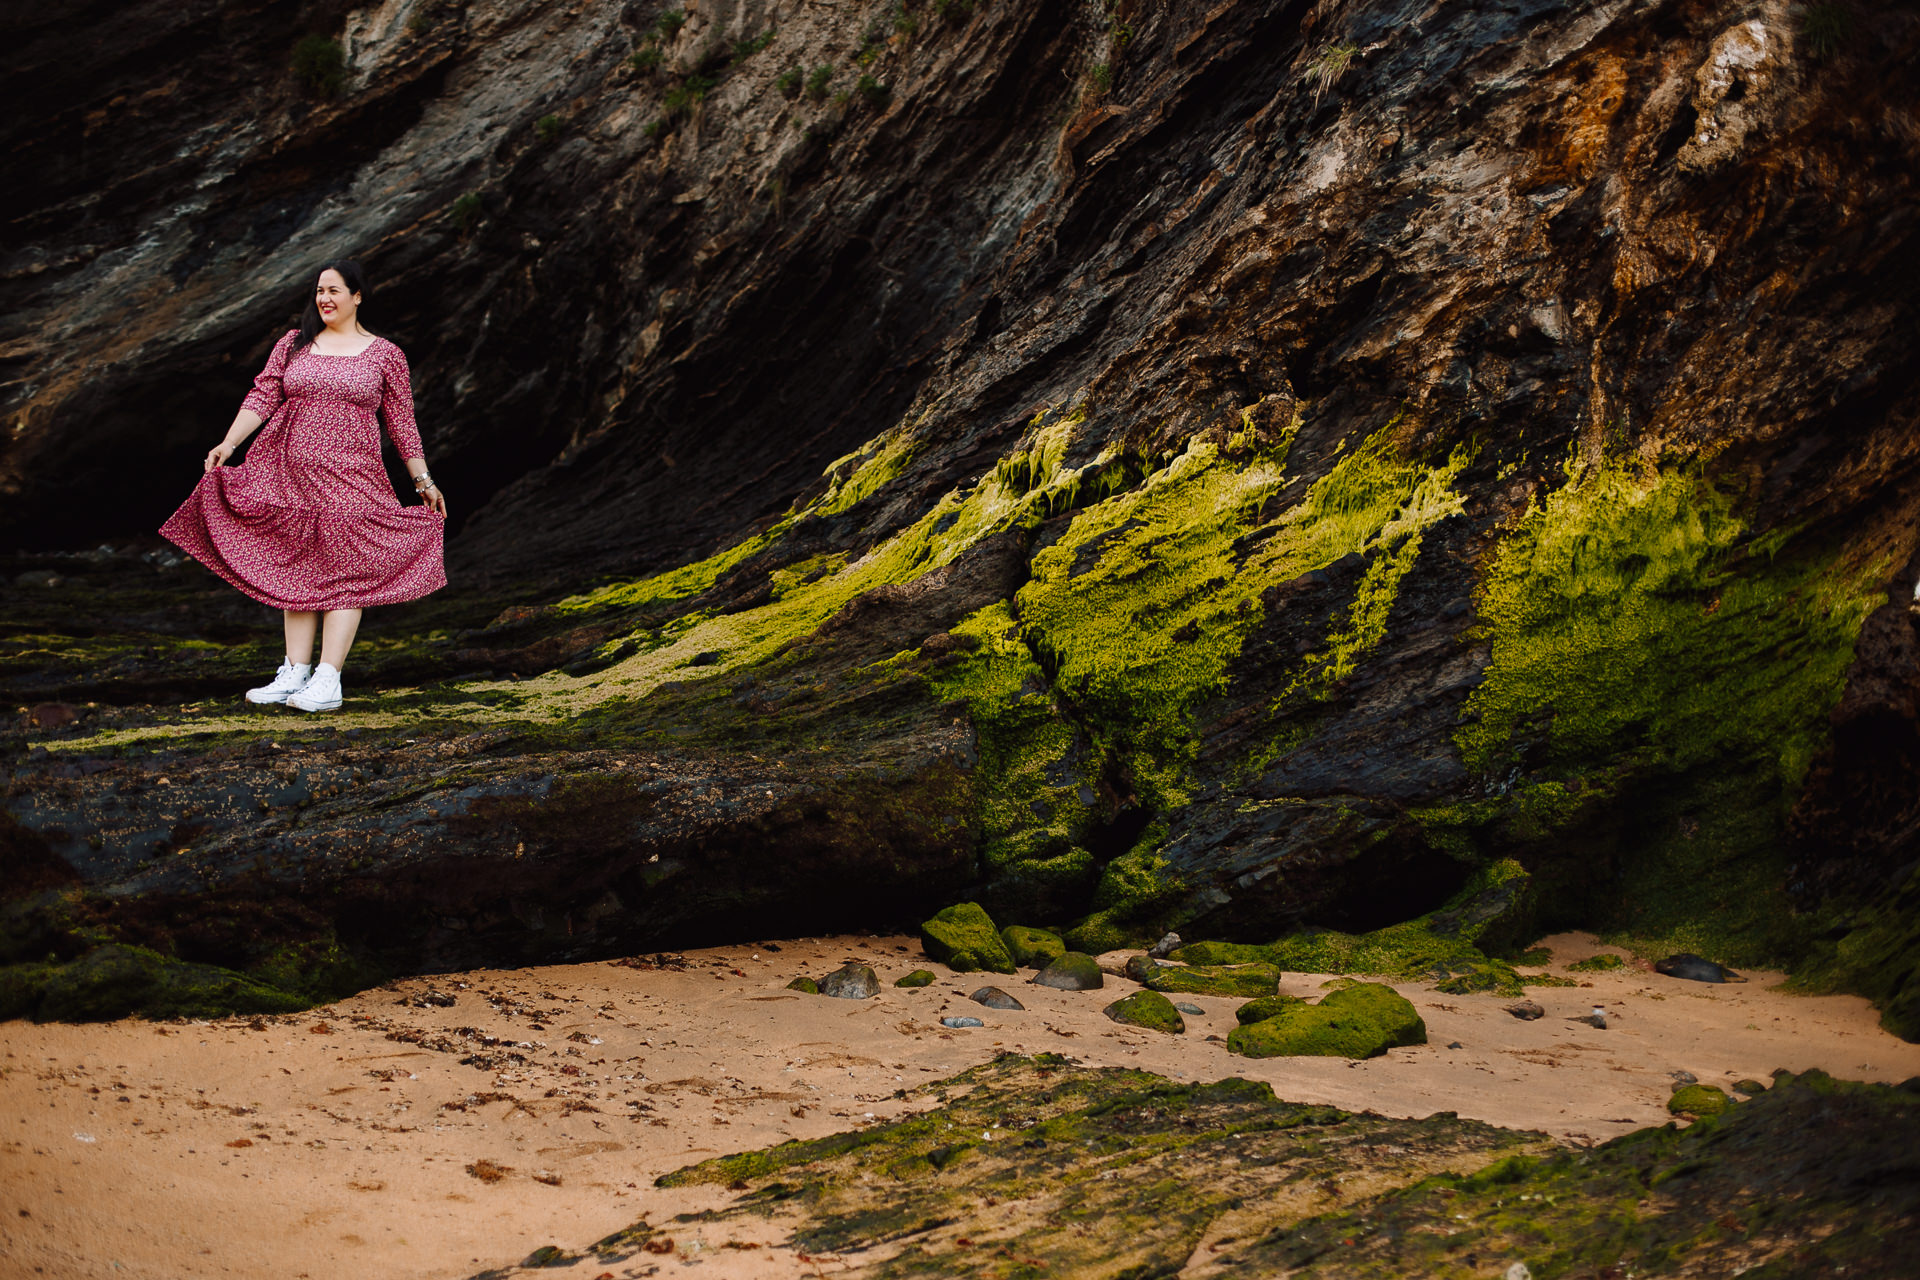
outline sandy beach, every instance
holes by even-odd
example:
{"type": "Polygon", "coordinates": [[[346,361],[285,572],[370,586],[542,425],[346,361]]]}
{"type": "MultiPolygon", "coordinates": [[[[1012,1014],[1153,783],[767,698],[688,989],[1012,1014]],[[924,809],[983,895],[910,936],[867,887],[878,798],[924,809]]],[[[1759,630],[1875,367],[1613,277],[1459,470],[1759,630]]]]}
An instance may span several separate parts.
{"type": "MultiPolygon", "coordinates": [[[[1920,1074],[1920,1048],[1884,1034],[1864,999],[1787,995],[1767,972],[1724,987],[1683,981],[1633,967],[1579,975],[1581,986],[1532,989],[1546,1017],[1521,1022],[1498,996],[1444,996],[1417,982],[1398,986],[1424,1014],[1431,1042],[1371,1060],[1234,1058],[1223,1045],[1239,1000],[1196,997],[1184,1037],[1116,1026],[1100,1010],[1136,986],[1113,977],[1104,992],[1054,992],[1015,976],[947,973],[907,937],[838,937],[702,950],[655,968],[649,959],[408,979],[300,1016],[203,1022],[1,1026],[0,1273],[52,1277],[457,1277],[517,1262],[545,1243],[576,1248],[642,1219],[655,1223],[724,1201],[725,1191],[655,1189],[655,1177],[706,1157],[826,1134],[937,1104],[898,1095],[1006,1052],[1066,1054],[1090,1066],[1126,1065],[1181,1079],[1257,1078],[1289,1099],[1416,1118],[1443,1111],[1584,1144],[1663,1122],[1675,1071],[1717,1084],[1815,1066],[1842,1078],[1894,1082],[1920,1074]],[[849,959],[874,965],[885,985],[881,996],[857,1003],[785,990],[794,975],[819,976],[849,959]],[[982,985],[1002,986],[1027,1008],[997,1013],[967,999],[982,985]],[[920,966],[940,975],[929,988],[895,989],[892,980],[920,966]],[[1604,1031],[1571,1019],[1598,1005],[1609,1012],[1604,1031]],[[950,1031],[940,1018],[977,1015],[984,1027],[950,1031]]],[[[639,1277],[699,1261],[706,1276],[828,1275],[843,1267],[753,1237],[704,1238],[695,1231],[654,1261],[603,1273],[639,1277]]],[[[1552,937],[1553,971],[1602,949],[1583,934],[1552,937]]],[[[1281,990],[1312,997],[1330,975],[1288,974],[1281,990]]],[[[558,1274],[603,1275],[587,1263],[558,1274]]]]}

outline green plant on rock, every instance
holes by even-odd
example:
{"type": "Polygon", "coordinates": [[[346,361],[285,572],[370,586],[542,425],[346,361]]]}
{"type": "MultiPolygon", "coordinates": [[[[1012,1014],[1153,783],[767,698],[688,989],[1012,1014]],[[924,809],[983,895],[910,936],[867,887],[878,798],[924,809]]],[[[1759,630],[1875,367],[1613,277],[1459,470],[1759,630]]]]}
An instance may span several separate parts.
{"type": "Polygon", "coordinates": [[[836,71],[831,64],[821,64],[815,66],[806,76],[804,88],[807,98],[817,102],[827,99],[829,87],[836,71]]]}
{"type": "Polygon", "coordinates": [[[317,33],[305,36],[295,45],[291,58],[291,69],[296,79],[311,92],[323,97],[334,97],[344,88],[346,77],[346,58],[344,49],[338,40],[317,33]]]}
{"type": "Polygon", "coordinates": [[[1325,94],[1348,70],[1358,52],[1358,46],[1349,43],[1329,42],[1321,47],[1307,67],[1304,78],[1313,91],[1314,104],[1316,108],[1325,94]]]}
{"type": "Polygon", "coordinates": [[[791,100],[798,96],[805,80],[805,72],[797,65],[781,73],[774,81],[775,87],[782,97],[791,100]]]}
{"type": "Polygon", "coordinates": [[[658,44],[648,43],[635,51],[628,59],[628,63],[634,70],[647,74],[655,73],[664,63],[664,52],[658,44]]]}
{"type": "Polygon", "coordinates": [[[563,120],[559,115],[550,113],[537,119],[533,127],[537,136],[543,143],[550,143],[557,139],[563,130],[563,120]]]}
{"type": "Polygon", "coordinates": [[[958,25],[970,21],[977,6],[977,0],[932,0],[931,10],[935,17],[945,22],[958,25]]]}
{"type": "Polygon", "coordinates": [[[1824,1],[1805,5],[1800,14],[1800,33],[1813,55],[1826,61],[1836,57],[1853,36],[1856,22],[1854,11],[1849,4],[1824,1]]]}
{"type": "Polygon", "coordinates": [[[891,97],[891,89],[869,74],[863,74],[856,83],[855,91],[871,108],[884,109],[891,97]]]}
{"type": "Polygon", "coordinates": [[[1093,65],[1088,72],[1089,97],[1105,97],[1112,91],[1114,80],[1114,72],[1111,63],[1102,62],[1093,65]]]}
{"type": "Polygon", "coordinates": [[[483,204],[481,196],[476,192],[467,192],[456,198],[449,207],[449,213],[458,231],[463,235],[471,231],[483,213],[483,204]]]}
{"type": "Polygon", "coordinates": [[[738,42],[731,51],[730,62],[736,65],[743,62],[768,48],[776,36],[776,28],[768,27],[757,35],[738,42]]]}
{"type": "Polygon", "coordinates": [[[670,41],[676,37],[686,21],[688,16],[684,10],[670,9],[665,11],[656,19],[654,29],[661,41],[670,41]]]}

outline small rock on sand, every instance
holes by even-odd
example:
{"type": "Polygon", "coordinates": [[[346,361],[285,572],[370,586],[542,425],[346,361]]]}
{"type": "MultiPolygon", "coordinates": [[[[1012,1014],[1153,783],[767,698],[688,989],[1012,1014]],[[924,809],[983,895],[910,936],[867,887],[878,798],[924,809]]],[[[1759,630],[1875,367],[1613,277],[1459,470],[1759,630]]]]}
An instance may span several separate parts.
{"type": "Polygon", "coordinates": [[[1742,983],[1746,981],[1744,977],[1716,963],[1691,953],[1677,953],[1655,962],[1654,971],[1663,975],[1682,979],[1710,983],[1742,983]]]}
{"type": "Polygon", "coordinates": [[[1185,1015],[1196,1016],[1204,1016],[1206,1011],[1202,1008],[1189,1002],[1175,1002],[1174,1007],[1177,1011],[1185,1015]]]}
{"type": "Polygon", "coordinates": [[[1517,1018],[1524,1020],[1537,1020],[1545,1016],[1545,1009],[1535,1001],[1523,1001],[1506,1007],[1506,1012],[1517,1018]]]}
{"type": "Polygon", "coordinates": [[[929,986],[935,979],[935,975],[931,971],[923,969],[917,969],[896,980],[894,985],[899,988],[917,988],[929,986]]]}
{"type": "Polygon", "coordinates": [[[1059,990],[1096,990],[1104,987],[1104,975],[1094,957],[1079,953],[1067,952],[1051,960],[1030,982],[1059,990]]]}
{"type": "Polygon", "coordinates": [[[984,1026],[983,1020],[977,1018],[960,1016],[950,1016],[941,1018],[942,1025],[954,1029],[976,1028],[984,1026]]]}
{"type": "Polygon", "coordinates": [[[818,981],[820,994],[843,999],[869,999],[879,994],[880,985],[877,975],[870,966],[849,962],[818,981]]]}
{"type": "Polygon", "coordinates": [[[987,1007],[999,1010],[1023,1010],[1024,1006],[1016,999],[999,988],[990,986],[982,988],[971,994],[970,999],[987,1007]]]}

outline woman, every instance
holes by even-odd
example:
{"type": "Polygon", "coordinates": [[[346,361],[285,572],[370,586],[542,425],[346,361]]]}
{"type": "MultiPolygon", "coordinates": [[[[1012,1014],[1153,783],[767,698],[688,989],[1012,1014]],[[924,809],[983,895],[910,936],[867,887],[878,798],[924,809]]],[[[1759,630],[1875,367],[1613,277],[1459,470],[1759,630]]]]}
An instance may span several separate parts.
{"type": "Polygon", "coordinates": [[[358,324],[365,281],[357,264],[340,260],[320,270],[302,325],[279,340],[223,440],[206,454],[201,481],[159,532],[253,598],[284,611],[285,657],[271,683],[246,691],[249,703],[284,703],[306,712],[333,710],[342,704],[341,672],[365,607],[417,599],[445,585],[442,546],[445,499],[428,474],[413,412],[407,360],[399,347],[358,324]],[[402,507],[381,462],[378,416],[401,456],[425,505],[402,507]],[[238,468],[224,466],[236,448],[264,424],[262,434],[238,468]],[[317,630],[321,641],[320,665],[309,666],[317,630]]]}

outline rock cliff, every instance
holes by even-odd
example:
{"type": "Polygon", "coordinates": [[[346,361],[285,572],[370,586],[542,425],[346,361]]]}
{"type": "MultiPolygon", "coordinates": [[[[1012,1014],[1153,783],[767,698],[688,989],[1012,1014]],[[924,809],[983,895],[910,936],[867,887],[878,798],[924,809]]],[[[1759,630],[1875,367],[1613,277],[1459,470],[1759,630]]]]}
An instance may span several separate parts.
{"type": "Polygon", "coordinates": [[[60,966],[106,939],[285,979],[289,945],[340,955],[337,973],[604,951],[737,930],[790,906],[847,918],[906,915],[961,891],[1099,950],[1161,932],[1262,942],[1305,927],[1366,931],[1426,914],[1505,858],[1526,868],[1531,926],[1585,925],[1873,994],[1895,1030],[1920,1036],[1913,841],[1915,724],[1916,417],[1920,22],[1906,6],[1590,1],[1480,9],[1407,3],[706,3],[657,7],[394,0],[375,9],[213,2],[46,16],[9,58],[45,112],[0,126],[14,172],[6,210],[4,536],[22,548],[2,678],[15,697],[90,703],[73,725],[11,730],[8,860],[38,877],[10,909],[6,959],[60,966]],[[174,504],[319,260],[351,251],[378,281],[370,315],[409,350],[435,468],[461,510],[447,598],[395,614],[354,659],[366,697],[326,729],[223,715],[198,702],[272,658],[189,569],[28,553],[149,528],[174,504]],[[275,911],[302,922],[253,935],[230,920],[275,911]]]}

